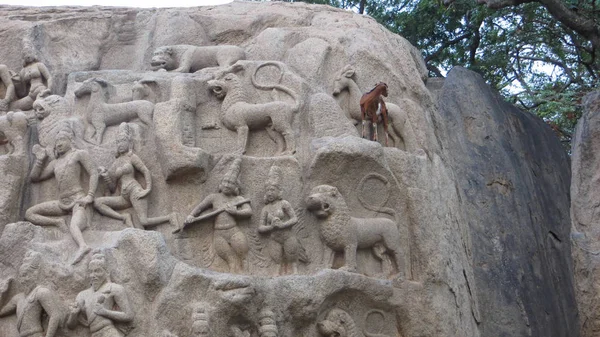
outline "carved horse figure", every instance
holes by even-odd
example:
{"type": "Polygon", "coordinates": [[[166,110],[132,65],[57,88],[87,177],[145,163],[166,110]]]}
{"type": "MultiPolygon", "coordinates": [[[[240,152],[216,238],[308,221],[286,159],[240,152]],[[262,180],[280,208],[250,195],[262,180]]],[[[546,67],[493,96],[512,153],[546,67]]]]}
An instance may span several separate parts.
{"type": "MultiPolygon", "coordinates": [[[[332,95],[337,99],[339,105],[345,112],[348,118],[352,120],[355,125],[362,119],[360,104],[360,99],[363,93],[354,80],[355,70],[351,65],[347,65],[341,69],[339,75],[334,79],[332,95]],[[348,97],[344,101],[342,94],[345,90],[348,92],[348,97]]],[[[411,124],[408,118],[407,112],[394,103],[386,102],[386,104],[390,126],[389,135],[394,141],[397,147],[399,143],[398,137],[402,139],[404,143],[406,151],[414,151],[419,147],[411,124]]]]}
{"type": "Polygon", "coordinates": [[[144,100],[135,100],[130,102],[116,103],[112,104],[108,103],[109,95],[107,90],[108,86],[107,82],[101,79],[96,78],[92,78],[84,81],[80,87],[74,93],[78,99],[87,94],[91,95],[86,110],[86,122],[93,126],[94,131],[88,139],[94,137],[93,141],[97,144],[101,144],[105,129],[109,126],[118,125],[123,122],[128,122],[138,117],[145,125],[151,125],[154,108],[154,103],[144,100]]]}

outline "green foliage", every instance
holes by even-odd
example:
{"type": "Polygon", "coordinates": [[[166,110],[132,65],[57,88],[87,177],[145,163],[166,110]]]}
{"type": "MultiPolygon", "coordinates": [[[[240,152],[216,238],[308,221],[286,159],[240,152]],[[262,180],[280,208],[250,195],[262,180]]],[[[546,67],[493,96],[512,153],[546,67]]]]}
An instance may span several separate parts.
{"type": "MultiPolygon", "coordinates": [[[[453,67],[459,65],[478,72],[508,100],[525,110],[538,115],[554,128],[567,146],[577,120],[581,115],[580,100],[586,93],[598,87],[600,75],[600,58],[598,46],[593,46],[590,39],[574,31],[551,15],[546,8],[536,1],[495,10],[478,4],[473,0],[367,0],[365,12],[393,32],[400,34],[422,51],[431,76],[442,76],[453,67]]],[[[600,0],[564,0],[568,8],[575,9],[578,16],[595,20],[596,26],[600,32],[600,0]]],[[[359,7],[359,1],[325,0],[308,0],[354,10],[359,7]]]]}

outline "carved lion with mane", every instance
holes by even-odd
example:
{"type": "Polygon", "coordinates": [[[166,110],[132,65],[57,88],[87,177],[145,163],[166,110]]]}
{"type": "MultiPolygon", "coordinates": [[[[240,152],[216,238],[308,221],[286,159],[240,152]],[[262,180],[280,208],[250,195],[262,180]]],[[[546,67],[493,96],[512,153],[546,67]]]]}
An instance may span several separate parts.
{"type": "Polygon", "coordinates": [[[350,216],[347,204],[337,188],[329,185],[321,185],[313,188],[306,201],[307,207],[317,218],[321,219],[320,234],[322,240],[330,250],[329,254],[325,254],[323,258],[329,258],[325,262],[328,266],[332,266],[335,252],[344,251],[345,264],[341,269],[355,272],[357,268],[356,257],[356,251],[360,248],[371,248],[377,257],[382,259],[381,254],[385,251],[394,258],[399,273],[403,275],[403,259],[400,250],[401,237],[396,223],[390,219],[381,217],[375,218],[358,218],[350,216]]]}

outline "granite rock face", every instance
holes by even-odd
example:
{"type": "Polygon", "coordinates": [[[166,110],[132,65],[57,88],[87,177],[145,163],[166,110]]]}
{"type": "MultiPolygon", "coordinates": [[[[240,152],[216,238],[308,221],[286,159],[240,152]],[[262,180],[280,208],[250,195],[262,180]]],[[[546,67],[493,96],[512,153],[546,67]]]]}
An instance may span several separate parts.
{"type": "Polygon", "coordinates": [[[0,116],[0,271],[0,335],[173,337],[202,336],[404,336],[579,336],[570,255],[568,204],[569,169],[567,156],[544,123],[502,102],[476,74],[457,68],[442,82],[429,79],[419,52],[404,39],[385,30],[371,18],[323,6],[301,4],[235,2],[224,6],[183,9],[75,8],[24,8],[0,6],[0,76],[0,110],[8,110],[0,116]],[[382,95],[389,116],[388,127],[360,122],[360,97],[370,89],[376,111],[382,95]],[[363,129],[367,137],[378,134],[379,141],[360,138],[363,129]]]}
{"type": "Polygon", "coordinates": [[[573,253],[575,268],[576,293],[581,315],[582,329],[582,336],[596,336],[600,330],[600,318],[598,314],[598,297],[600,296],[598,284],[598,252],[600,248],[598,241],[599,230],[597,209],[598,207],[597,196],[599,157],[597,152],[600,106],[600,93],[594,92],[584,97],[583,104],[584,112],[577,125],[576,131],[572,141],[572,153],[571,208],[573,253]]]}

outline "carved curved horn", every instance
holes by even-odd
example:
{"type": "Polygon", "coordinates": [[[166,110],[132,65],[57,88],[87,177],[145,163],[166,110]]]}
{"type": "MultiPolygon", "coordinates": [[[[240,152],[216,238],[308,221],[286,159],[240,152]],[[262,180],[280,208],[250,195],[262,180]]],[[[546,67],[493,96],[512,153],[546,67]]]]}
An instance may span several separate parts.
{"type": "Polygon", "coordinates": [[[353,67],[349,64],[347,64],[347,65],[343,67],[340,73],[343,74],[348,71],[352,71],[353,72],[355,71],[353,67]]]}

